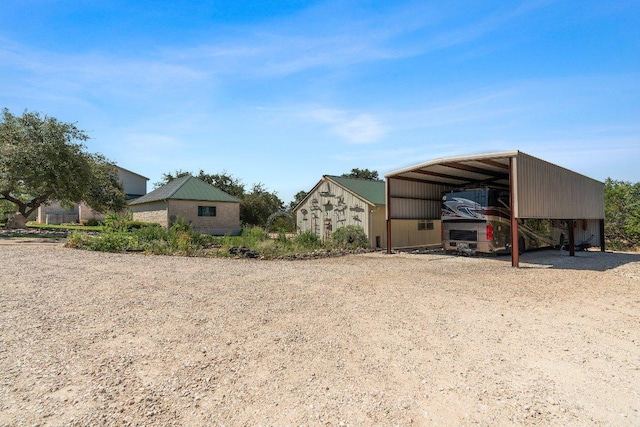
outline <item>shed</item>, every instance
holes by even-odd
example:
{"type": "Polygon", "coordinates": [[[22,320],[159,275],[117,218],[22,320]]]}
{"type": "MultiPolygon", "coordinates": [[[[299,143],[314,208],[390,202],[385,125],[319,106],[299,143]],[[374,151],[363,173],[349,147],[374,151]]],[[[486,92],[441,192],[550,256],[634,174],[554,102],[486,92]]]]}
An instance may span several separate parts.
{"type": "Polygon", "coordinates": [[[240,200],[217,188],[193,176],[186,176],[174,180],[128,203],[134,220],[157,223],[168,229],[177,218],[183,218],[192,225],[195,231],[214,235],[237,234],[241,232],[240,219],[240,200]]]}
{"type": "MultiPolygon", "coordinates": [[[[378,181],[337,176],[324,175],[320,181],[311,189],[307,195],[293,210],[296,217],[296,227],[299,232],[306,232],[311,231],[324,241],[330,237],[333,231],[343,226],[354,225],[362,227],[369,240],[370,248],[383,248],[387,246],[385,206],[385,181],[378,181]]],[[[439,227],[434,226],[434,221],[411,220],[393,222],[394,247],[422,246],[439,234],[439,227]]]]}
{"type": "MultiPolygon", "coordinates": [[[[594,236],[593,245],[604,249],[604,183],[516,150],[503,152],[437,159],[398,170],[386,174],[386,205],[387,235],[392,234],[392,223],[397,220],[416,219],[440,219],[442,194],[447,191],[470,186],[491,186],[509,190],[510,201],[512,240],[512,266],[519,266],[518,245],[518,219],[532,218],[574,221],[580,220],[584,227],[568,227],[570,254],[574,255],[574,239],[594,236]]],[[[392,248],[388,243],[386,251],[391,252],[392,248]]]]}

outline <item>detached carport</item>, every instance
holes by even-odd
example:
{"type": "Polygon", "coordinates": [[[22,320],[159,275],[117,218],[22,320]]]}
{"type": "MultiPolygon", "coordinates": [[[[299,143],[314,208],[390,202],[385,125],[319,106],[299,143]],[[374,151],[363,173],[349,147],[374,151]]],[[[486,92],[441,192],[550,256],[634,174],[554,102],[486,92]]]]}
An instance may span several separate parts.
{"type": "Polygon", "coordinates": [[[591,233],[595,239],[592,244],[604,250],[604,183],[518,151],[504,152],[438,159],[385,174],[386,186],[387,252],[391,254],[391,221],[402,219],[413,219],[436,220],[440,218],[442,196],[444,192],[466,187],[484,186],[508,189],[510,194],[512,258],[512,266],[519,267],[518,220],[527,218],[559,220],[567,220],[568,228],[569,254],[575,256],[576,223],[581,220],[581,234],[591,233]]]}

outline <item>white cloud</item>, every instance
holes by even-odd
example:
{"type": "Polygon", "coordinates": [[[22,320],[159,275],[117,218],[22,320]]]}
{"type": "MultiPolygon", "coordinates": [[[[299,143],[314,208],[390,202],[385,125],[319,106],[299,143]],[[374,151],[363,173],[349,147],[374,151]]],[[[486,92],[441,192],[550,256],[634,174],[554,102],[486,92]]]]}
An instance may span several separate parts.
{"type": "Polygon", "coordinates": [[[386,135],[387,129],[373,117],[367,114],[360,114],[333,126],[334,133],[335,132],[351,142],[356,143],[370,143],[378,141],[386,135]]]}
{"type": "Polygon", "coordinates": [[[377,142],[384,138],[390,129],[381,123],[380,120],[370,114],[362,113],[352,113],[340,110],[324,108],[312,108],[298,113],[298,117],[327,125],[330,132],[341,137],[350,143],[359,144],[368,144],[377,142]]]}

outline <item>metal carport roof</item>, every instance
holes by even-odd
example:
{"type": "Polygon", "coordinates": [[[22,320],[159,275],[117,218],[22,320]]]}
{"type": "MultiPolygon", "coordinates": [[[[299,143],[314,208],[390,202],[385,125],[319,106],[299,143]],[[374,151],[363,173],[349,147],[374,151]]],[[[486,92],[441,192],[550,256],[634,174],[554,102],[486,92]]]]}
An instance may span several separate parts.
{"type": "Polygon", "coordinates": [[[513,265],[518,266],[517,243],[517,218],[576,219],[600,219],[600,246],[604,251],[604,184],[600,182],[516,150],[510,151],[437,159],[414,165],[385,174],[386,184],[387,242],[391,242],[390,233],[390,221],[394,219],[438,219],[440,215],[441,196],[443,192],[464,187],[485,186],[509,189],[512,215],[512,228],[515,233],[513,265]]]}
{"type": "Polygon", "coordinates": [[[518,155],[518,151],[505,152],[459,157],[443,158],[430,161],[391,172],[385,175],[385,179],[392,178],[417,181],[437,185],[445,185],[451,187],[460,187],[470,185],[487,185],[509,187],[509,159],[518,155]]]}

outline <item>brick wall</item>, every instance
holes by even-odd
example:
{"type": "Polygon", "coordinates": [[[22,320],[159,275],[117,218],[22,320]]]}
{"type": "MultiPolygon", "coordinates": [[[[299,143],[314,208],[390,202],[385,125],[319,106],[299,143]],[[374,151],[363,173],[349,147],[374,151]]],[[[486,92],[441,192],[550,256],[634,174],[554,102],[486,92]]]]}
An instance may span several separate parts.
{"type": "Polygon", "coordinates": [[[237,233],[241,230],[239,217],[240,209],[240,203],[199,201],[169,200],[169,218],[182,217],[191,222],[196,232],[220,235],[237,233]],[[216,217],[198,217],[198,206],[216,206],[216,217]]]}
{"type": "Polygon", "coordinates": [[[168,224],[167,203],[163,201],[150,203],[129,206],[132,212],[132,219],[138,221],[157,223],[166,228],[168,224]]]}

